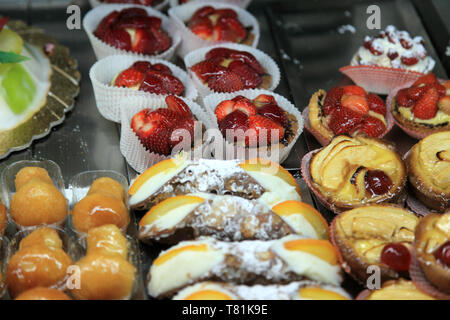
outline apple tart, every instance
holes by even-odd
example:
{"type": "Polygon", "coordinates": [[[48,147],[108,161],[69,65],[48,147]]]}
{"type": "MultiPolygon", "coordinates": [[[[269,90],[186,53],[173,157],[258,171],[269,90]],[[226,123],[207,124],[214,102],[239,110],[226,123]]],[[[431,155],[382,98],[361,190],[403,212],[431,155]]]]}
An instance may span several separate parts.
{"type": "Polygon", "coordinates": [[[313,208],[301,202],[293,201],[286,201],[276,206],[272,209],[254,200],[248,200],[237,196],[204,194],[191,194],[178,196],[167,199],[152,208],[142,219],[139,224],[139,239],[143,241],[171,244],[184,240],[190,240],[202,236],[211,236],[219,240],[228,241],[257,240],[267,240],[281,238],[290,234],[297,234],[312,238],[328,239],[328,226],[324,218],[313,208]]]}
{"type": "Polygon", "coordinates": [[[444,212],[450,208],[450,131],[445,131],[430,135],[419,142],[411,149],[406,159],[406,163],[408,170],[409,179],[414,195],[424,204],[429,208],[440,212],[444,212]]]}
{"type": "Polygon", "coordinates": [[[339,287],[323,284],[316,282],[304,280],[287,284],[277,285],[267,285],[263,286],[259,285],[250,286],[244,285],[237,285],[233,283],[207,282],[201,282],[185,288],[176,295],[172,300],[351,300],[349,294],[339,287]]]}
{"type": "Polygon", "coordinates": [[[381,273],[381,281],[396,279],[402,276],[408,276],[411,259],[410,252],[414,238],[414,231],[420,219],[412,213],[397,206],[381,205],[373,205],[353,209],[345,212],[336,217],[331,226],[331,237],[333,243],[340,253],[340,259],[344,270],[360,282],[365,284],[367,279],[373,274],[367,271],[369,266],[379,266],[381,273]]]}
{"type": "Polygon", "coordinates": [[[237,242],[226,242],[218,241],[212,238],[200,238],[194,241],[188,241],[182,242],[161,253],[153,262],[148,275],[148,292],[150,296],[160,298],[173,296],[176,292],[189,285],[204,281],[232,282],[237,284],[256,285],[283,284],[308,279],[336,286],[340,285],[343,281],[336,251],[328,240],[308,239],[293,235],[278,240],[262,241],[258,240],[237,242]]]}
{"type": "MultiPolygon", "coordinates": [[[[425,278],[424,280],[428,282],[448,299],[450,296],[450,211],[442,215],[436,214],[431,214],[423,218],[418,225],[415,233],[414,250],[417,260],[425,278]]],[[[417,286],[421,287],[425,284],[423,280],[421,281],[412,275],[413,280],[415,281],[417,286]]],[[[435,296],[434,292],[429,291],[431,295],[435,296]]],[[[426,286],[424,291],[428,291],[428,286],[426,286]]],[[[439,299],[441,295],[435,297],[439,299]]]]}
{"type": "Polygon", "coordinates": [[[406,169],[401,157],[395,151],[393,146],[382,140],[360,136],[355,137],[339,136],[332,140],[330,144],[322,149],[310,152],[302,160],[302,173],[305,180],[315,194],[328,208],[337,213],[360,206],[385,202],[393,202],[399,199],[402,194],[406,180],[406,169]]]}

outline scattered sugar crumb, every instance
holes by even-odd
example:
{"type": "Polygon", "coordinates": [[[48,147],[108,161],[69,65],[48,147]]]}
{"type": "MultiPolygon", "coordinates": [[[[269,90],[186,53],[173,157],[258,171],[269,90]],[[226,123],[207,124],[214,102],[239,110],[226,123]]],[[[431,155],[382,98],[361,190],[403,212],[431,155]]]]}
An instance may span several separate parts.
{"type": "Polygon", "coordinates": [[[343,34],[347,31],[353,34],[356,33],[356,29],[353,25],[347,24],[348,25],[343,25],[338,28],[338,33],[343,34]]]}

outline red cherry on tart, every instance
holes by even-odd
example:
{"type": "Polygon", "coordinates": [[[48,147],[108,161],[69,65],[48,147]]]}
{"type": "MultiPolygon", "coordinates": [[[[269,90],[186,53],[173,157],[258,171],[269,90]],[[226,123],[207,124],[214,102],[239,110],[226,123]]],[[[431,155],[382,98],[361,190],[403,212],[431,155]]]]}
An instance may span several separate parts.
{"type": "Polygon", "coordinates": [[[197,10],[189,20],[187,23],[188,28],[196,35],[204,40],[211,41],[223,41],[239,43],[246,42],[249,38],[249,32],[245,26],[240,21],[236,12],[232,9],[216,9],[211,6],[206,6],[197,10]]]}
{"type": "Polygon", "coordinates": [[[147,61],[137,61],[129,68],[121,72],[112,80],[111,85],[118,87],[123,87],[147,92],[155,94],[166,95],[176,95],[181,96],[184,92],[185,88],[182,82],[172,74],[172,72],[168,66],[161,63],[153,64],[147,61]]]}
{"type": "Polygon", "coordinates": [[[381,256],[381,262],[385,264],[391,268],[397,271],[408,271],[410,266],[411,258],[410,250],[404,245],[400,243],[392,243],[385,245],[382,251],[381,256]]]}
{"type": "Polygon", "coordinates": [[[372,93],[368,93],[361,87],[354,85],[339,87],[334,87],[327,92],[320,90],[313,95],[309,104],[309,121],[311,128],[321,136],[322,140],[330,141],[335,135],[348,134],[353,136],[358,135],[364,135],[370,137],[380,137],[385,134],[388,127],[386,116],[386,107],[384,101],[378,96],[372,93]]]}
{"type": "Polygon", "coordinates": [[[449,130],[450,128],[450,91],[448,82],[441,83],[432,72],[421,77],[409,87],[400,89],[392,99],[390,108],[393,115],[398,124],[410,134],[417,137],[424,137],[432,133],[449,130]]]}
{"type": "Polygon", "coordinates": [[[447,242],[441,245],[434,253],[435,258],[446,267],[450,267],[450,241],[447,241],[447,242]]]}
{"type": "Polygon", "coordinates": [[[183,148],[186,144],[191,145],[194,143],[194,124],[196,120],[187,104],[180,98],[171,95],[166,97],[167,108],[160,108],[155,110],[145,109],[134,115],[131,121],[131,128],[135,133],[142,144],[148,151],[162,155],[169,156],[174,147],[183,142],[183,148]],[[191,141],[184,141],[188,136],[191,141]]]}
{"type": "Polygon", "coordinates": [[[159,54],[169,49],[172,43],[170,36],[162,28],[162,23],[161,18],[149,16],[147,12],[141,8],[126,8],[120,11],[113,11],[101,20],[93,34],[106,43],[116,48],[128,51],[149,55],[154,55],[159,54]]]}
{"type": "Polygon", "coordinates": [[[206,53],[205,60],[198,62],[189,69],[197,76],[202,83],[209,87],[212,91],[219,92],[232,92],[247,89],[252,89],[259,88],[266,89],[270,87],[271,81],[271,76],[267,74],[264,69],[258,61],[251,53],[222,47],[218,47],[213,49],[206,53]]]}
{"type": "Polygon", "coordinates": [[[214,111],[219,127],[224,137],[231,142],[237,142],[245,143],[246,146],[254,147],[271,145],[274,141],[287,145],[293,138],[298,128],[298,123],[295,117],[284,110],[279,106],[273,96],[262,94],[251,100],[242,96],[237,96],[230,100],[224,100],[217,105],[214,111]]]}

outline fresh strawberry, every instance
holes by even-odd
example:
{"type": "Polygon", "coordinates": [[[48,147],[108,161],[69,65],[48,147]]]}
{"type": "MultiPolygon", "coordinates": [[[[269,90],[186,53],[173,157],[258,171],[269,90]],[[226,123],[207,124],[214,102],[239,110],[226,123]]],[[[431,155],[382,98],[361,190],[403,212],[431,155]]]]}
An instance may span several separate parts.
{"type": "Polygon", "coordinates": [[[437,104],[439,97],[437,90],[433,87],[428,89],[422,97],[418,100],[413,109],[414,116],[420,119],[429,119],[433,118],[436,114],[438,110],[437,104]]]}
{"type": "Polygon", "coordinates": [[[212,40],[217,41],[238,42],[238,35],[226,25],[222,24],[218,24],[213,27],[213,31],[212,40]]]}
{"type": "Polygon", "coordinates": [[[206,17],[214,13],[215,13],[215,9],[211,6],[206,6],[197,10],[191,18],[191,20],[195,20],[197,19],[206,17]]]}
{"type": "Polygon", "coordinates": [[[172,148],[179,144],[183,142],[185,137],[189,139],[186,142],[186,146],[190,146],[194,140],[194,130],[195,120],[192,118],[187,118],[182,120],[175,124],[176,125],[172,128],[172,132],[170,138],[170,145],[172,148]]]}
{"type": "Polygon", "coordinates": [[[369,137],[379,137],[386,129],[386,125],[379,119],[375,117],[369,116],[362,122],[351,131],[351,133],[365,134],[369,137]]]}
{"type": "Polygon", "coordinates": [[[441,97],[446,95],[446,90],[445,86],[444,86],[441,84],[437,82],[433,85],[435,87],[438,92],[439,96],[441,97]]]}
{"type": "Polygon", "coordinates": [[[250,104],[253,104],[253,101],[241,95],[239,95],[235,97],[232,100],[232,101],[237,102],[243,101],[250,104]]]}
{"type": "Polygon", "coordinates": [[[170,141],[171,143],[172,130],[170,127],[162,126],[158,126],[154,133],[147,138],[144,144],[145,147],[151,152],[166,156],[170,155],[171,150],[171,146],[170,141]]]}
{"type": "Polygon", "coordinates": [[[230,29],[237,35],[238,39],[238,41],[240,41],[244,40],[247,36],[247,31],[240,21],[235,17],[225,16],[221,16],[219,19],[218,24],[222,24],[226,26],[230,29]]]}
{"type": "Polygon", "coordinates": [[[152,68],[151,63],[147,61],[137,61],[130,67],[132,68],[139,71],[143,73],[145,73],[152,68]]]}
{"type": "Polygon", "coordinates": [[[146,29],[136,29],[135,32],[132,43],[131,44],[131,50],[134,52],[145,54],[149,54],[155,52],[157,48],[156,45],[157,45],[156,40],[151,32],[150,32],[146,29]]]}
{"type": "Polygon", "coordinates": [[[233,107],[233,111],[238,110],[242,111],[243,112],[249,116],[255,115],[258,113],[258,109],[249,101],[247,100],[241,99],[237,101],[233,107]]]}
{"type": "Polygon", "coordinates": [[[367,94],[365,90],[362,87],[354,85],[350,85],[342,87],[343,89],[343,95],[354,95],[361,96],[365,97],[367,94]]]}
{"type": "Polygon", "coordinates": [[[191,69],[197,76],[202,82],[207,82],[208,78],[215,74],[216,72],[222,70],[222,71],[226,70],[226,69],[214,63],[209,60],[205,60],[198,63],[191,67],[191,69]]]}
{"type": "Polygon", "coordinates": [[[384,102],[378,95],[374,94],[368,94],[367,96],[367,100],[369,105],[369,109],[380,114],[384,116],[386,113],[386,106],[384,102]]]}
{"type": "Polygon", "coordinates": [[[215,112],[216,117],[218,122],[220,123],[227,115],[233,112],[233,108],[235,104],[235,102],[231,100],[226,100],[224,101],[223,101],[216,107],[215,112]]]}
{"type": "Polygon", "coordinates": [[[117,22],[115,26],[116,27],[124,29],[128,28],[130,29],[151,28],[149,27],[161,28],[161,24],[162,22],[160,18],[148,16],[147,15],[137,16],[123,16],[123,13],[120,18],[117,22]]]}
{"type": "Polygon", "coordinates": [[[441,110],[447,114],[449,115],[450,113],[450,96],[448,95],[445,96],[440,98],[438,102],[438,106],[440,110],[441,110]]]}
{"type": "Polygon", "coordinates": [[[141,72],[135,69],[129,68],[120,73],[116,79],[114,83],[115,86],[120,87],[129,87],[127,88],[133,87],[138,85],[142,82],[144,78],[144,74],[141,72]]]}
{"type": "Polygon", "coordinates": [[[160,108],[152,112],[151,117],[153,117],[152,120],[157,120],[164,125],[168,127],[172,127],[175,123],[177,123],[183,119],[183,115],[175,111],[165,108],[160,108]]]}
{"type": "Polygon", "coordinates": [[[134,115],[131,121],[131,128],[138,136],[141,140],[144,140],[154,132],[157,125],[162,118],[155,119],[151,117],[152,110],[148,109],[145,109],[134,115]]]}
{"type": "Polygon", "coordinates": [[[272,95],[262,94],[261,94],[254,99],[253,100],[253,104],[258,108],[259,108],[267,104],[276,104],[276,102],[273,96],[272,95]]]}
{"type": "Polygon", "coordinates": [[[143,16],[147,16],[147,12],[145,9],[136,7],[130,7],[122,10],[121,9],[120,15],[121,13],[121,17],[134,17],[143,16]]]}
{"type": "Polygon", "coordinates": [[[410,99],[414,101],[415,101],[419,100],[426,91],[426,90],[430,88],[430,85],[423,85],[425,86],[414,87],[414,86],[407,89],[408,97],[410,99]]]}
{"type": "Polygon", "coordinates": [[[150,70],[145,74],[144,79],[141,85],[140,90],[156,94],[169,95],[181,95],[184,90],[184,86],[182,82],[177,78],[171,75],[164,74],[156,71],[150,70]]]}
{"type": "Polygon", "coordinates": [[[341,106],[341,99],[344,93],[344,91],[342,87],[333,87],[333,88],[329,90],[326,94],[323,105],[323,111],[325,116],[329,115],[333,109],[338,108],[341,106]]]}
{"type": "Polygon", "coordinates": [[[157,71],[165,74],[172,75],[172,72],[170,68],[166,65],[162,63],[158,63],[151,66],[151,70],[157,71]]]}
{"type": "Polygon", "coordinates": [[[284,127],[282,128],[287,128],[288,124],[288,119],[284,110],[279,107],[278,105],[274,104],[267,104],[259,109],[259,114],[276,122],[282,125],[284,127]]]}
{"type": "Polygon", "coordinates": [[[129,33],[122,29],[113,28],[115,29],[109,29],[105,32],[104,36],[103,41],[112,46],[119,49],[126,50],[130,50],[131,48],[131,39],[129,33]]]}
{"type": "Polygon", "coordinates": [[[236,51],[228,48],[219,47],[217,48],[212,49],[205,55],[205,59],[208,60],[212,58],[217,58],[215,57],[222,58],[229,58],[232,53],[236,51]]]}
{"type": "Polygon", "coordinates": [[[166,51],[170,48],[171,44],[171,40],[167,33],[163,30],[160,28],[151,27],[150,29],[156,42],[156,50],[152,52],[146,53],[149,54],[161,53],[165,51],[166,51]]]}
{"type": "Polygon", "coordinates": [[[231,9],[226,8],[222,9],[216,9],[214,13],[222,17],[229,17],[236,18],[238,17],[237,13],[233,10],[231,9]]]}
{"type": "Polygon", "coordinates": [[[273,136],[279,142],[284,136],[284,128],[278,123],[268,118],[264,117],[260,115],[253,115],[255,116],[250,116],[248,120],[249,124],[249,130],[255,134],[250,134],[246,141],[247,145],[252,146],[258,146],[270,145],[273,136]],[[263,139],[265,135],[266,139],[263,139]]]}
{"type": "Polygon", "coordinates": [[[417,80],[415,81],[413,85],[414,87],[427,84],[433,84],[437,82],[437,79],[433,73],[429,73],[421,77],[417,80]]]}
{"type": "Polygon", "coordinates": [[[330,119],[328,125],[335,135],[338,135],[350,132],[352,130],[361,123],[364,117],[362,113],[351,110],[353,109],[345,108],[341,107],[333,110],[330,115],[330,119]]]}
{"type": "Polygon", "coordinates": [[[213,27],[210,20],[206,18],[206,21],[202,23],[197,23],[194,25],[190,26],[190,30],[196,35],[201,38],[205,40],[207,40],[211,38],[213,34],[213,27]]]}
{"type": "Polygon", "coordinates": [[[208,85],[210,89],[216,92],[231,92],[238,91],[244,89],[244,82],[242,81],[240,76],[228,70],[223,70],[225,71],[220,71],[211,76],[208,80],[208,85]]]}
{"type": "Polygon", "coordinates": [[[341,105],[344,107],[360,113],[365,114],[369,111],[369,105],[367,100],[365,97],[357,95],[347,95],[349,96],[344,95],[343,100],[342,98],[341,105]]]}
{"type": "Polygon", "coordinates": [[[230,53],[229,58],[235,61],[240,61],[246,64],[247,64],[259,74],[261,75],[265,73],[264,69],[263,68],[255,57],[250,53],[245,51],[240,51],[234,50],[230,53]]]}
{"type": "MultiPolygon", "coordinates": [[[[236,133],[235,130],[242,130],[244,134],[249,128],[248,117],[246,113],[236,110],[226,116],[223,120],[219,122],[219,128],[223,136],[227,138],[227,134],[236,133]],[[233,132],[227,132],[227,130],[233,130],[233,132]]],[[[243,136],[239,139],[237,135],[234,138],[235,142],[237,140],[243,140],[243,136]]]]}
{"type": "Polygon", "coordinates": [[[417,64],[419,60],[415,57],[401,57],[401,61],[404,65],[411,66],[417,64]]]}
{"type": "Polygon", "coordinates": [[[183,117],[188,118],[192,117],[192,114],[190,109],[186,103],[180,98],[176,96],[170,95],[165,98],[165,99],[168,109],[178,113],[183,117]]]}
{"type": "Polygon", "coordinates": [[[244,88],[247,89],[254,89],[258,87],[262,82],[262,80],[258,73],[248,65],[240,61],[232,61],[229,66],[228,69],[240,76],[244,83],[244,88]]]}
{"type": "Polygon", "coordinates": [[[99,24],[94,32],[94,35],[101,39],[103,39],[106,33],[111,27],[117,19],[119,17],[120,13],[117,11],[112,11],[112,12],[101,20],[100,24],[99,24]]]}
{"type": "Polygon", "coordinates": [[[408,92],[408,88],[404,88],[404,89],[399,90],[396,97],[397,103],[399,106],[406,107],[410,107],[414,104],[414,100],[410,99],[409,96],[408,92]]]}

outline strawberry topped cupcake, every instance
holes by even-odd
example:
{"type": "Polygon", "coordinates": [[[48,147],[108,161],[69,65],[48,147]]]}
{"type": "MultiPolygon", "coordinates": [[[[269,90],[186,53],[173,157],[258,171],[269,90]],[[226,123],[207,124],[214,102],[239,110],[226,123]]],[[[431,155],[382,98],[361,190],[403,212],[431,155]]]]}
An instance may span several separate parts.
{"type": "Polygon", "coordinates": [[[364,135],[369,137],[382,138],[392,127],[393,121],[386,109],[386,106],[383,100],[375,94],[366,92],[363,88],[355,85],[351,85],[340,87],[334,87],[327,92],[321,89],[314,94],[310,100],[309,106],[304,110],[304,115],[306,127],[318,140],[322,145],[326,145],[335,136],[344,134],[348,134],[353,136],[360,135],[364,135]]]}
{"type": "Polygon", "coordinates": [[[439,82],[432,72],[420,78],[409,87],[393,91],[388,98],[388,104],[390,101],[390,109],[397,124],[408,134],[416,138],[424,138],[430,134],[442,131],[450,130],[450,80],[439,82]]]}

